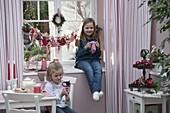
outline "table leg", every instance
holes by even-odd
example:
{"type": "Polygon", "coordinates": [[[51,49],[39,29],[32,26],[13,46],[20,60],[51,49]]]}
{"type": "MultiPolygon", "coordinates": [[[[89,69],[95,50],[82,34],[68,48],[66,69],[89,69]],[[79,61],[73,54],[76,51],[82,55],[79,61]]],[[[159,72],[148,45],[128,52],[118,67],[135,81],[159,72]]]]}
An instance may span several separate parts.
{"type": "Polygon", "coordinates": [[[128,113],[132,113],[130,111],[130,106],[131,108],[130,103],[131,103],[129,97],[127,95],[127,105],[128,103],[127,107],[128,106],[127,110],[128,108],[128,113]]]}
{"type": "Polygon", "coordinates": [[[56,100],[53,100],[52,105],[52,113],[56,113],[56,100]]]}
{"type": "Polygon", "coordinates": [[[140,104],[140,110],[141,112],[139,113],[145,113],[145,103],[143,99],[142,100],[140,104]]]}
{"type": "Polygon", "coordinates": [[[166,97],[164,95],[162,98],[162,113],[167,113],[166,110],[166,97]]]}

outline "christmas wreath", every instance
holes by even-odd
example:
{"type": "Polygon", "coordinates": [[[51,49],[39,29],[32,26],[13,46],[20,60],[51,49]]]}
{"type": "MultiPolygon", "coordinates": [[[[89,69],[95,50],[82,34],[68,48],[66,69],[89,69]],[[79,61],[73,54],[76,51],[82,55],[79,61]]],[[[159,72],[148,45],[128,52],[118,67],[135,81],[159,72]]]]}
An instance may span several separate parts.
{"type": "Polygon", "coordinates": [[[53,16],[52,21],[57,27],[61,27],[65,21],[66,21],[64,17],[60,12],[58,9],[58,12],[53,16]]]}

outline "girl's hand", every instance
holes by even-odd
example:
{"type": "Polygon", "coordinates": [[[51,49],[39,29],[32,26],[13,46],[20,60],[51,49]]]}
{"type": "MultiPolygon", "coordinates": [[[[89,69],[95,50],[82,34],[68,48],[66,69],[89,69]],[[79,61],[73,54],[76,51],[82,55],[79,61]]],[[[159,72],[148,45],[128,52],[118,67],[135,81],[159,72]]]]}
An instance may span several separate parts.
{"type": "Polygon", "coordinates": [[[65,95],[66,100],[69,101],[70,99],[70,97],[68,93],[66,94],[68,95],[65,95]]]}
{"type": "Polygon", "coordinates": [[[89,41],[84,47],[84,49],[91,48],[91,43],[89,41]]]}
{"type": "Polygon", "coordinates": [[[98,42],[96,42],[96,47],[99,48],[99,46],[100,46],[98,42]]]}
{"type": "Polygon", "coordinates": [[[66,100],[69,101],[70,99],[69,93],[64,89],[63,90],[61,93],[61,97],[63,97],[65,95],[66,100]]]}
{"type": "Polygon", "coordinates": [[[63,88],[63,91],[61,93],[61,97],[65,96],[63,95],[67,96],[68,94],[63,88]]]}

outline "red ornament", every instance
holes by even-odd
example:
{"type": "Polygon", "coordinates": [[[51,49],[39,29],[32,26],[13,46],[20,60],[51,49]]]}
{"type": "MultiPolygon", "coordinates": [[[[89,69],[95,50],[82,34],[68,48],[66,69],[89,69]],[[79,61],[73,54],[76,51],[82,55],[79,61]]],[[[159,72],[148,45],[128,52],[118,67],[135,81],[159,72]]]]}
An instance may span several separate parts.
{"type": "Polygon", "coordinates": [[[145,62],[145,60],[143,58],[141,61],[141,64],[144,64],[145,62]]]}
{"type": "Polygon", "coordinates": [[[48,44],[46,37],[43,37],[42,42],[44,47],[45,46],[48,44]]]}
{"type": "Polygon", "coordinates": [[[148,66],[150,65],[150,62],[144,62],[146,63],[143,65],[148,66]]]}
{"type": "Polygon", "coordinates": [[[153,81],[149,80],[147,82],[148,86],[152,86],[153,85],[153,81]]]}
{"type": "Polygon", "coordinates": [[[138,81],[134,81],[133,83],[134,85],[138,85],[138,81]]]}
{"type": "Polygon", "coordinates": [[[76,39],[77,35],[76,33],[74,36],[74,39],[76,39]]]}
{"type": "Polygon", "coordinates": [[[32,28],[30,31],[31,34],[32,32],[32,34],[36,31],[32,28]]]}
{"type": "Polygon", "coordinates": [[[136,65],[138,65],[142,63],[140,61],[136,61],[136,65]]]}
{"type": "Polygon", "coordinates": [[[52,47],[56,47],[57,45],[53,37],[51,40],[51,45],[52,47]]]}
{"type": "Polygon", "coordinates": [[[66,43],[66,41],[64,37],[62,37],[61,41],[61,45],[65,45],[66,43]]]}
{"type": "Polygon", "coordinates": [[[60,45],[58,45],[58,51],[60,51],[60,45]]]}

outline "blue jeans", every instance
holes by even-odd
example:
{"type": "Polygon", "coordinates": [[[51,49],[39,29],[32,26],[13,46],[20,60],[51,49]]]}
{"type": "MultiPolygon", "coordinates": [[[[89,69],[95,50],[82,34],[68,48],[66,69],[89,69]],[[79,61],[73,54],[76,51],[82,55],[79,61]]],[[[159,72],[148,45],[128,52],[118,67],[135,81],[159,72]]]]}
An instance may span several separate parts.
{"type": "Polygon", "coordinates": [[[100,61],[96,59],[90,60],[92,59],[85,59],[87,60],[82,60],[77,63],[77,68],[78,68],[84,71],[87,79],[88,83],[89,86],[92,94],[97,91],[98,92],[102,91],[101,90],[101,86],[102,74],[102,67],[100,61]]]}
{"type": "Polygon", "coordinates": [[[74,110],[67,106],[68,107],[61,108],[57,106],[56,109],[56,113],[76,113],[74,110]]]}

